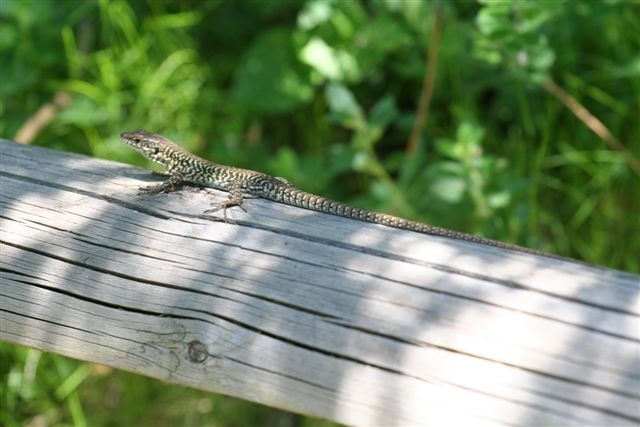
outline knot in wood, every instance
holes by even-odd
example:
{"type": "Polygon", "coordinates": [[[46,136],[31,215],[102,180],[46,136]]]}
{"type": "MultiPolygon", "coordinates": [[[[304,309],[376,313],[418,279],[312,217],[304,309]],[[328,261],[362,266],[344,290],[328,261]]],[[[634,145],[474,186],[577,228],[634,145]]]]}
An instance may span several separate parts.
{"type": "Polygon", "coordinates": [[[206,346],[202,342],[195,340],[188,343],[188,360],[193,363],[202,363],[208,358],[208,354],[206,346]]]}

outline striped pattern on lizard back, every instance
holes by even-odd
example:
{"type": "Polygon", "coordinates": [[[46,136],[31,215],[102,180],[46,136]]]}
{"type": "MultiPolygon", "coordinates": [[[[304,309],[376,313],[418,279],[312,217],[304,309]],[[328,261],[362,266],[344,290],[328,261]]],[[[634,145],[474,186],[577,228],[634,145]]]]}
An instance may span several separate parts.
{"type": "Polygon", "coordinates": [[[270,176],[264,173],[218,164],[193,155],[168,139],[160,135],[142,130],[122,133],[121,137],[124,142],[138,151],[151,160],[165,167],[170,176],[166,181],[159,185],[141,189],[146,192],[153,193],[168,191],[173,191],[176,185],[186,182],[229,192],[229,199],[208,212],[224,209],[226,219],[226,209],[231,206],[242,206],[243,196],[247,195],[266,199],[288,205],[371,223],[433,235],[446,237],[501,248],[536,254],[547,255],[542,252],[481,237],[442,228],[381,213],[355,207],[306,192],[295,187],[284,178],[270,176]]]}

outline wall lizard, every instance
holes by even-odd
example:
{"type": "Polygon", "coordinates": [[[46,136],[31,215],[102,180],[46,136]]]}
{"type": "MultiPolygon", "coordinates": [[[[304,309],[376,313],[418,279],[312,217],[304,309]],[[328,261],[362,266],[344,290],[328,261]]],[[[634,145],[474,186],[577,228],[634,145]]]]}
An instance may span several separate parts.
{"type": "Polygon", "coordinates": [[[226,220],[226,208],[234,206],[242,207],[244,196],[256,197],[315,211],[401,229],[450,238],[501,248],[542,255],[549,255],[542,252],[477,236],[438,227],[385,214],[354,207],[307,192],[297,188],[284,178],[274,177],[255,171],[218,164],[196,156],[187,151],[163,136],[142,130],[121,133],[122,141],[137,150],[148,159],[163,166],[169,174],[169,179],[158,185],[140,188],[142,192],[151,193],[169,192],[182,183],[190,183],[201,186],[227,191],[229,195],[227,200],[214,206],[205,212],[213,212],[223,209],[226,220]]]}

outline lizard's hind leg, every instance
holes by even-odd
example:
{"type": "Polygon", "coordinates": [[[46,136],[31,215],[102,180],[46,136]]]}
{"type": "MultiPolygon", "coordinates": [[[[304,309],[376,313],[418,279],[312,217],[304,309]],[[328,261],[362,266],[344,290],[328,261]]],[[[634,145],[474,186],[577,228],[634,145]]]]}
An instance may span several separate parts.
{"type": "Polygon", "coordinates": [[[228,222],[227,217],[227,209],[231,207],[236,206],[240,207],[243,211],[248,212],[242,205],[243,200],[242,187],[240,183],[235,183],[230,189],[228,199],[222,202],[211,205],[211,207],[203,212],[206,213],[213,213],[218,211],[222,209],[223,211],[224,222],[228,222]]]}

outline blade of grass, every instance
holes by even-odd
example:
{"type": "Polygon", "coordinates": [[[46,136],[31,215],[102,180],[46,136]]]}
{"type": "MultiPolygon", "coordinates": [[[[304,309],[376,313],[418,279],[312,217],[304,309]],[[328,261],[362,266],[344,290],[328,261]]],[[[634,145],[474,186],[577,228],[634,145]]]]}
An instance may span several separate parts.
{"type": "Polygon", "coordinates": [[[599,119],[592,114],[578,101],[558,85],[552,79],[548,79],[543,83],[544,88],[562,103],[591,130],[613,149],[619,152],[623,157],[627,163],[634,171],[640,177],[640,161],[629,152],[625,147],[609,130],[599,119]]]}

